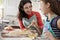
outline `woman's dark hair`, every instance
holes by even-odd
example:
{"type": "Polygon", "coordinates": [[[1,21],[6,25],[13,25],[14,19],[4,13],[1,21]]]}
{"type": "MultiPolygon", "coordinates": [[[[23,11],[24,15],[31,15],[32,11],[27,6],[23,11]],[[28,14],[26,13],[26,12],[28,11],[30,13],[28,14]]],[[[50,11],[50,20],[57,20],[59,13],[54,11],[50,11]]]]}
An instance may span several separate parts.
{"type": "Polygon", "coordinates": [[[24,12],[23,7],[26,3],[31,3],[31,1],[29,0],[21,0],[19,6],[18,10],[19,8],[18,19],[22,20],[23,17],[27,18],[29,16],[24,12]]]}
{"type": "Polygon", "coordinates": [[[50,8],[53,12],[59,16],[60,16],[60,1],[58,0],[41,0],[46,3],[50,3],[50,8]]]}

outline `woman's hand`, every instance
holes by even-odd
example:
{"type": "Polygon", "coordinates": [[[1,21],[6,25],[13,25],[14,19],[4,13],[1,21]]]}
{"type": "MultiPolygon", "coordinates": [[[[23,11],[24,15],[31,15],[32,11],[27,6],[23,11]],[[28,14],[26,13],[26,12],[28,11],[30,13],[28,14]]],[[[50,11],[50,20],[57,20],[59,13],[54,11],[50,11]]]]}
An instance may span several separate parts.
{"type": "Polygon", "coordinates": [[[37,22],[34,20],[32,20],[31,24],[27,27],[29,28],[31,26],[35,26],[33,27],[37,26],[37,22]]]}
{"type": "Polygon", "coordinates": [[[31,25],[32,26],[37,26],[38,25],[36,21],[37,20],[32,20],[31,25]]]}
{"type": "Polygon", "coordinates": [[[11,31],[15,28],[10,27],[12,26],[8,26],[4,28],[4,30],[11,31]]]}

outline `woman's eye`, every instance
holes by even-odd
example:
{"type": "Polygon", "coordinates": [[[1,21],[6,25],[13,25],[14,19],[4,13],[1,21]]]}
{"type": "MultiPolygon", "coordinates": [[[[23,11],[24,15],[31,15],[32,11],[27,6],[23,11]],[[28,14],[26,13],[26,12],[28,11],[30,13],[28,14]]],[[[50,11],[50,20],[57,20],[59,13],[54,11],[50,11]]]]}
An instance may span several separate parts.
{"type": "Polygon", "coordinates": [[[25,9],[32,8],[32,4],[31,6],[23,8],[25,9]]]}
{"type": "Polygon", "coordinates": [[[28,7],[23,8],[26,9],[28,9],[28,7]]]}

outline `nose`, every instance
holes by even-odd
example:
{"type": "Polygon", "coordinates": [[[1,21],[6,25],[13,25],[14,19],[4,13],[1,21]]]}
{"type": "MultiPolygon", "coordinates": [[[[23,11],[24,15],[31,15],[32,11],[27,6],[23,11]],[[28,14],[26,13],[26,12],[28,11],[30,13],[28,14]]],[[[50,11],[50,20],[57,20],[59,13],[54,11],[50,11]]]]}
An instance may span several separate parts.
{"type": "Polygon", "coordinates": [[[28,8],[28,11],[31,11],[31,8],[28,8]]]}

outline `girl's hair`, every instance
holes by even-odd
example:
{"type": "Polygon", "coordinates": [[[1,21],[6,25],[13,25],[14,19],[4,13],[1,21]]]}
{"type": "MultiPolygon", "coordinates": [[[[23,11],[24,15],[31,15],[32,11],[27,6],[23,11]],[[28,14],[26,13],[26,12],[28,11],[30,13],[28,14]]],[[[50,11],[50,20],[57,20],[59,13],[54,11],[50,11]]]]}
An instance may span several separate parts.
{"type": "Polygon", "coordinates": [[[22,20],[23,17],[27,18],[29,16],[24,12],[23,7],[26,3],[33,3],[29,0],[21,0],[18,8],[19,9],[18,18],[18,19],[22,20]]]}
{"type": "Polygon", "coordinates": [[[59,16],[60,16],[60,1],[58,0],[41,0],[46,3],[50,3],[50,8],[53,12],[59,16]]]}

